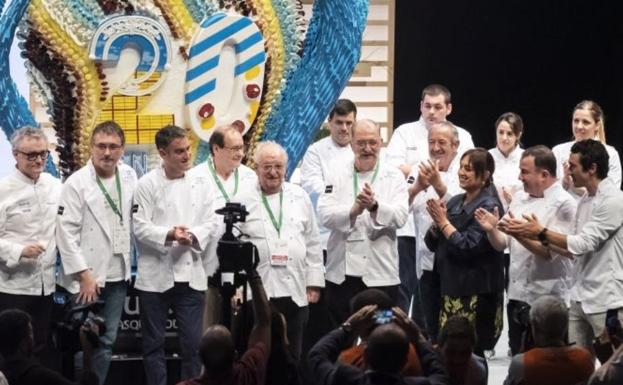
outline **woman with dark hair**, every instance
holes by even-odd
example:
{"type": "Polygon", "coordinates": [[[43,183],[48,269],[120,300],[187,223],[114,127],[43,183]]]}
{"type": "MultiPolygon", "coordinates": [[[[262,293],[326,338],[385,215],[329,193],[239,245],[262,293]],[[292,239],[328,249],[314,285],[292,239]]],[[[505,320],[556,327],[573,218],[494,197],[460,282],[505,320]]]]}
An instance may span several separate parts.
{"type": "Polygon", "coordinates": [[[517,191],[522,190],[522,184],[518,178],[521,155],[524,151],[521,147],[520,142],[523,132],[523,122],[521,117],[517,114],[513,112],[505,112],[497,120],[495,124],[496,132],[496,147],[489,150],[494,159],[496,172],[493,179],[499,195],[506,209],[509,205],[513,194],[517,191]]]}
{"type": "Polygon", "coordinates": [[[478,339],[474,352],[482,356],[485,350],[493,350],[502,329],[503,283],[503,254],[493,248],[484,232],[474,217],[475,210],[481,207],[491,212],[503,213],[503,208],[493,183],[494,161],[490,153],[481,147],[464,152],[461,158],[458,175],[460,186],[466,193],[454,196],[446,203],[441,200],[427,200],[427,209],[434,223],[426,234],[425,241],[428,248],[435,253],[435,270],[439,273],[441,285],[442,304],[440,314],[440,324],[442,328],[448,318],[456,314],[466,316],[474,325],[478,339]]]}

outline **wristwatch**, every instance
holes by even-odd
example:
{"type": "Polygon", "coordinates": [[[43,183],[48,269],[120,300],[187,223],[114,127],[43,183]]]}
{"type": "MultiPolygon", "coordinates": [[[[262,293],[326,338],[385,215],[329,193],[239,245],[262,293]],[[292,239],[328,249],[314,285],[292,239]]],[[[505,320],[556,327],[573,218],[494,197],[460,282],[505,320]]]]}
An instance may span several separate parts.
{"type": "Polygon", "coordinates": [[[379,206],[378,201],[375,201],[374,203],[369,209],[370,212],[373,212],[377,210],[379,206]]]}
{"type": "Polygon", "coordinates": [[[543,246],[547,247],[549,243],[547,239],[547,235],[546,234],[548,230],[548,229],[544,227],[543,230],[538,233],[537,237],[543,246]]]}

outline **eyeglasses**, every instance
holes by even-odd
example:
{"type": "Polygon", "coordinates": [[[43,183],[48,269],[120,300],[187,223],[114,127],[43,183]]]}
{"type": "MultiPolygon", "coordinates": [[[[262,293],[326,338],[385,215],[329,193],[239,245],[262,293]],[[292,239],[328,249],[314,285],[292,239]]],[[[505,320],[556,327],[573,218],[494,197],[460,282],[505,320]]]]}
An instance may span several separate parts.
{"type": "Polygon", "coordinates": [[[279,172],[283,171],[285,169],[285,165],[281,164],[271,165],[273,164],[269,164],[265,165],[260,165],[260,169],[264,172],[269,172],[273,170],[273,169],[279,172]]]}
{"type": "Polygon", "coordinates": [[[112,153],[112,151],[116,151],[120,150],[123,146],[115,144],[110,144],[100,143],[96,143],[98,144],[93,144],[93,147],[102,152],[105,152],[108,148],[112,153]]]}
{"type": "Polygon", "coordinates": [[[355,145],[360,148],[365,148],[366,146],[370,146],[371,148],[375,148],[379,146],[380,144],[381,143],[377,140],[357,140],[359,141],[355,141],[355,145]]]}
{"type": "Polygon", "coordinates": [[[245,152],[245,146],[243,145],[239,146],[231,146],[233,147],[224,146],[222,147],[232,152],[245,152]]]}
{"type": "Polygon", "coordinates": [[[48,150],[39,152],[31,152],[29,153],[18,150],[15,151],[25,156],[28,161],[34,161],[38,159],[39,158],[41,158],[41,160],[46,160],[49,155],[49,151],[48,150]]]}

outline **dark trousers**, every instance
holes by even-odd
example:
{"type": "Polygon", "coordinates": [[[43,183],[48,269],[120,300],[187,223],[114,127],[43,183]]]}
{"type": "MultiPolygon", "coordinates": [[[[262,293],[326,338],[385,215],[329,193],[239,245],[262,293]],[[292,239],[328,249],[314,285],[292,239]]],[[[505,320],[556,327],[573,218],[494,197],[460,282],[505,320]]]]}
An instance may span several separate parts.
{"type": "Polygon", "coordinates": [[[18,309],[30,314],[34,338],[34,354],[40,358],[40,355],[47,353],[50,347],[48,344],[50,325],[50,319],[53,301],[52,295],[21,295],[4,293],[0,293],[0,311],[8,309],[18,309]]]}
{"type": "MultiPolygon", "coordinates": [[[[329,307],[329,312],[335,325],[340,325],[348,319],[352,313],[350,306],[350,301],[354,296],[368,288],[360,277],[345,276],[345,281],[338,285],[326,280],[326,295],[329,307]]],[[[382,286],[369,287],[385,292],[392,300],[395,303],[398,296],[398,285],[382,286]]]]}
{"type": "Polygon", "coordinates": [[[528,321],[528,315],[530,307],[528,304],[522,301],[514,300],[509,300],[507,306],[507,316],[509,328],[508,331],[509,347],[513,356],[521,353],[521,349],[523,341],[524,335],[527,331],[528,321]]]}
{"type": "Polygon", "coordinates": [[[273,305],[284,317],[286,321],[287,335],[289,343],[289,348],[294,359],[298,361],[301,355],[303,342],[303,335],[305,331],[309,316],[309,311],[308,306],[299,307],[290,297],[282,297],[278,298],[271,298],[270,301],[273,305]]]}
{"type": "Polygon", "coordinates": [[[197,377],[201,370],[201,363],[198,352],[199,344],[202,336],[203,322],[204,292],[191,289],[188,283],[175,283],[174,287],[162,293],[154,292],[139,291],[140,309],[143,351],[143,361],[148,385],[166,385],[167,380],[165,354],[164,350],[167,315],[170,308],[174,311],[178,329],[182,359],[181,378],[185,379],[197,377]]]}
{"type": "MultiPolygon", "coordinates": [[[[317,303],[308,305],[309,313],[309,318],[306,330],[303,337],[302,357],[305,357],[307,353],[321,338],[339,325],[333,325],[329,313],[328,304],[326,298],[326,291],[323,287],[321,290],[321,295],[319,300],[317,303]]],[[[326,261],[326,250],[322,250],[324,255],[326,261]]]]}
{"type": "Polygon", "coordinates": [[[399,273],[401,283],[400,283],[397,302],[397,306],[401,308],[408,315],[411,308],[412,311],[412,318],[420,327],[424,329],[425,323],[420,298],[419,289],[419,285],[417,277],[415,264],[416,260],[416,254],[415,250],[416,244],[415,237],[403,236],[405,237],[398,237],[399,273]]]}
{"type": "Polygon", "coordinates": [[[441,296],[440,279],[437,272],[433,271],[424,270],[419,282],[421,303],[425,321],[425,330],[432,342],[436,344],[439,334],[439,319],[441,307],[441,296]]]}

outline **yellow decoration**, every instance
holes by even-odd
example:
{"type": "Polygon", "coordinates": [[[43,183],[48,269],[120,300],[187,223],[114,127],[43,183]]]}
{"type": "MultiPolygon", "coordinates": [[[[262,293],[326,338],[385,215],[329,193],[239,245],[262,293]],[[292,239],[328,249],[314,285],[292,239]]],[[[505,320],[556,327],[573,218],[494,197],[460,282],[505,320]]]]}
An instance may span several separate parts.
{"type": "Polygon", "coordinates": [[[202,119],[201,124],[202,129],[207,130],[211,129],[213,128],[215,124],[215,120],[214,116],[210,116],[210,117],[206,119],[202,119]]]}
{"type": "Polygon", "coordinates": [[[256,117],[259,107],[259,102],[255,101],[250,103],[249,120],[249,122],[253,123],[256,117]]]}
{"type": "Polygon", "coordinates": [[[252,68],[245,73],[245,78],[248,82],[249,81],[259,76],[260,72],[260,67],[258,66],[256,66],[252,68]]]}

